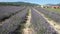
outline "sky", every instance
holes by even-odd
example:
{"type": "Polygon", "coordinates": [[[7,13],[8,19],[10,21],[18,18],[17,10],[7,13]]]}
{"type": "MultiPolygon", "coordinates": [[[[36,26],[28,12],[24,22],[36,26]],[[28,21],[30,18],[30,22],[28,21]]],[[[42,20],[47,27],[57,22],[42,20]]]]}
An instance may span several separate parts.
{"type": "Polygon", "coordinates": [[[55,4],[60,3],[60,0],[0,0],[0,2],[27,2],[31,3],[42,4],[42,5],[45,4],[55,4]]]}

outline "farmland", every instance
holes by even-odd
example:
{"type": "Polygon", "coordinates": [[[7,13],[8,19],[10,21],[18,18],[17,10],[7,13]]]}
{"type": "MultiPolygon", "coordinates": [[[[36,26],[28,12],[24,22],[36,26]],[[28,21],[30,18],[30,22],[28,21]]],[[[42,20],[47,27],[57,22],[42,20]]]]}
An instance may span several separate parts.
{"type": "MultiPolygon", "coordinates": [[[[55,12],[52,10],[50,11],[50,10],[46,10],[47,9],[41,8],[41,7],[36,7],[37,6],[32,4],[32,7],[31,4],[28,3],[29,5],[26,4],[25,5],[23,5],[22,6],[19,4],[19,6],[16,5],[13,5],[11,6],[11,5],[4,5],[3,3],[0,7],[0,34],[60,34],[60,30],[59,30],[60,28],[59,27],[54,27],[57,26],[57,25],[60,24],[60,13],[55,12]],[[51,20],[54,20],[55,22],[52,22],[51,21],[47,19],[48,17],[51,18],[51,20]],[[55,24],[55,22],[59,24],[55,24]],[[53,23],[51,24],[51,23],[53,23]],[[52,24],[54,24],[52,25],[52,24]],[[26,5],[27,5],[27,6],[26,5]]],[[[23,3],[24,4],[24,3],[23,3]]],[[[60,25],[59,26],[60,26],[60,25]]]]}
{"type": "Polygon", "coordinates": [[[18,12],[24,8],[26,7],[24,7],[20,6],[22,7],[18,6],[19,7],[15,6],[0,6],[0,21],[4,20],[6,17],[6,19],[18,12]]]}

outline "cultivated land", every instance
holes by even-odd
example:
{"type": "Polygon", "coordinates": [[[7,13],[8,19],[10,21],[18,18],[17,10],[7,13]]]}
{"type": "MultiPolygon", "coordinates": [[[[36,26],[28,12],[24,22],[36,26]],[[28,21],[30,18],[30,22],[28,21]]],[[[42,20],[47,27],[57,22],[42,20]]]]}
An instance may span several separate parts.
{"type": "Polygon", "coordinates": [[[46,17],[48,17],[57,22],[58,22],[59,25],[60,21],[60,13],[57,13],[53,11],[49,11],[44,9],[44,8],[39,7],[35,9],[39,10],[38,11],[46,15],[46,17]]]}
{"type": "Polygon", "coordinates": [[[3,21],[4,19],[8,19],[8,18],[16,13],[20,12],[20,10],[21,10],[26,7],[18,6],[0,6],[0,21],[3,21]]]}
{"type": "Polygon", "coordinates": [[[59,29],[60,24],[59,19],[60,21],[60,13],[59,13],[52,11],[45,10],[44,8],[39,7],[35,9],[37,9],[37,10],[43,14],[44,14],[44,17],[45,15],[47,22],[48,20],[48,24],[49,22],[51,26],[52,25],[57,32],[58,30],[59,34],[60,34],[60,29],[59,31],[60,27],[59,29]]]}
{"type": "MultiPolygon", "coordinates": [[[[27,6],[27,7],[24,7],[24,6],[2,6],[0,7],[0,34],[60,34],[59,32],[60,32],[60,28],[57,27],[55,27],[56,25],[60,24],[60,14],[53,11],[48,11],[48,10],[46,10],[40,7],[32,7],[32,6],[27,6]],[[48,17],[51,18],[54,22],[51,22],[50,20],[47,19],[48,17]],[[58,24],[54,24],[56,20],[56,23],[58,23],[58,24]],[[46,16],[48,16],[46,17],[46,16]],[[53,25],[52,25],[53,24],[53,25]],[[57,29],[56,29],[57,28],[57,29]]],[[[59,25],[60,26],[60,25],[59,25]]]]}
{"type": "MultiPolygon", "coordinates": [[[[10,16],[10,17],[8,16],[7,15],[9,15],[10,11],[7,10],[7,7],[5,6],[5,8],[2,9],[5,9],[5,11],[7,11],[6,13],[8,13],[8,14],[6,14],[6,15],[4,13],[1,14],[2,15],[1,18],[3,15],[7,16],[3,18],[7,18],[4,21],[2,20],[2,22],[0,22],[2,24],[0,25],[1,27],[0,27],[0,34],[8,34],[10,32],[16,29],[18,27],[18,24],[21,22],[21,20],[23,20],[23,19],[26,15],[27,12],[24,12],[27,11],[27,9],[22,11],[22,8],[24,9],[23,7],[8,6],[9,8],[8,8],[10,10],[11,9],[11,14],[12,16],[10,16]],[[12,15],[12,12],[14,15],[12,15]],[[14,9],[11,8],[13,7],[14,9]],[[14,12],[15,12],[15,15],[14,12]],[[20,9],[18,10],[18,9],[20,9]],[[18,12],[16,13],[16,12],[18,12]],[[2,15],[2,14],[4,14],[2,15]],[[21,9],[20,8],[21,8],[21,9]],[[17,10],[17,11],[16,11],[17,10]],[[21,11],[20,11],[21,10],[21,11]],[[16,12],[15,11],[16,11],[16,12]],[[22,12],[21,11],[22,11],[22,12]],[[9,17],[9,18],[8,18],[9,17]]],[[[2,10],[3,11],[3,10],[2,10]]]]}

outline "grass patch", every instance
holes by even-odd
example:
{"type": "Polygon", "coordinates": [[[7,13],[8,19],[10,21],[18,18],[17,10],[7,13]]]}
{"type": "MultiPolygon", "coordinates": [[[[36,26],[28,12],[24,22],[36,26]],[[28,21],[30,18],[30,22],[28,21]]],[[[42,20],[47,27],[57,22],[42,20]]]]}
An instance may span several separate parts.
{"type": "Polygon", "coordinates": [[[59,13],[60,13],[60,8],[56,9],[50,8],[45,8],[46,10],[53,11],[59,13]]]}

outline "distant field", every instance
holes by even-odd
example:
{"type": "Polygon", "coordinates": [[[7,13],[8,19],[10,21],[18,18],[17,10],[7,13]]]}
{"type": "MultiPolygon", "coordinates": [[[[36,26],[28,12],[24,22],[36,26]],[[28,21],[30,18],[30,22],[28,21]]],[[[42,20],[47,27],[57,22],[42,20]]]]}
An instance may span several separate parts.
{"type": "Polygon", "coordinates": [[[60,13],[60,9],[55,9],[49,8],[45,8],[45,9],[50,11],[54,11],[58,13],[60,13]]]}

